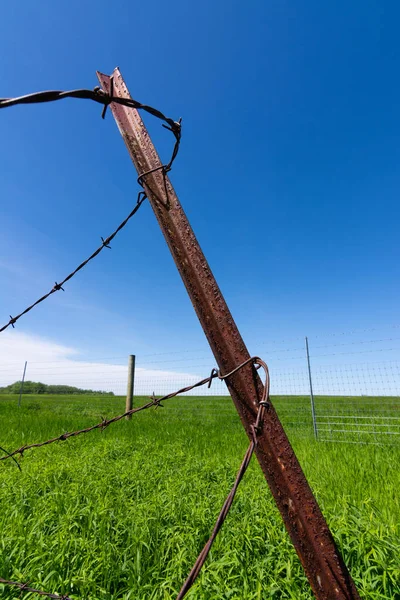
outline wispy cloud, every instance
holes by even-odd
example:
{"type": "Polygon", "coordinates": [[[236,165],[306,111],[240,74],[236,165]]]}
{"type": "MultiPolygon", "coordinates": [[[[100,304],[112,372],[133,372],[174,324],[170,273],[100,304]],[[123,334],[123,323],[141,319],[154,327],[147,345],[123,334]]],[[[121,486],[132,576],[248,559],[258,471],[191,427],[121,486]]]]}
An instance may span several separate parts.
{"type": "MultiPolygon", "coordinates": [[[[66,346],[41,337],[15,331],[7,331],[0,335],[0,387],[21,379],[25,361],[28,362],[26,379],[51,384],[63,384],[92,389],[110,391],[122,395],[126,393],[127,371],[127,366],[120,364],[112,364],[98,360],[78,360],[81,354],[79,349],[66,346]]],[[[135,395],[147,395],[153,392],[157,394],[166,394],[179,388],[193,384],[199,379],[198,374],[188,372],[169,370],[161,370],[142,367],[137,367],[135,375],[135,395]]],[[[212,388],[212,394],[226,393],[225,388],[218,384],[212,388]]]]}

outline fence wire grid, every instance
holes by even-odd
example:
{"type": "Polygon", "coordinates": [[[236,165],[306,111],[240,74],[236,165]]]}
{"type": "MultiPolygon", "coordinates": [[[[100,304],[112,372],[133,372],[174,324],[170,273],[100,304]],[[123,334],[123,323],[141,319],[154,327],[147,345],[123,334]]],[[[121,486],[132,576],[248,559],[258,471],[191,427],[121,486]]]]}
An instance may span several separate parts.
{"type": "MultiPolygon", "coordinates": [[[[271,387],[271,395],[280,419],[290,435],[303,436],[313,435],[315,430],[319,441],[362,443],[397,443],[400,439],[400,361],[394,359],[380,362],[326,363],[311,356],[311,372],[314,407],[314,416],[311,407],[309,376],[305,355],[298,361],[288,361],[285,365],[271,355],[270,366],[273,376],[271,387]]],[[[190,420],[197,414],[200,423],[202,418],[211,418],[221,411],[228,416],[235,414],[224,383],[217,379],[210,388],[191,388],[204,371],[211,370],[213,362],[209,355],[190,357],[182,351],[178,360],[174,354],[169,358],[159,361],[157,355],[136,359],[134,395],[138,398],[155,395],[164,396],[174,388],[188,388],[184,395],[201,398],[201,402],[179,407],[171,406],[168,413],[168,419],[190,420]]],[[[88,392],[87,401],[89,407],[91,393],[103,398],[105,406],[121,406],[121,399],[126,393],[128,369],[126,365],[103,361],[83,362],[67,360],[56,362],[40,363],[28,362],[26,374],[27,383],[23,386],[22,404],[29,402],[30,394],[37,392],[41,398],[51,397],[55,403],[62,402],[63,395],[56,391],[45,393],[45,386],[69,385],[88,392]],[[43,383],[29,389],[31,381],[43,383]]],[[[18,365],[0,365],[0,393],[7,393],[10,384],[14,384],[17,394],[24,364],[22,360],[18,365]]]]}

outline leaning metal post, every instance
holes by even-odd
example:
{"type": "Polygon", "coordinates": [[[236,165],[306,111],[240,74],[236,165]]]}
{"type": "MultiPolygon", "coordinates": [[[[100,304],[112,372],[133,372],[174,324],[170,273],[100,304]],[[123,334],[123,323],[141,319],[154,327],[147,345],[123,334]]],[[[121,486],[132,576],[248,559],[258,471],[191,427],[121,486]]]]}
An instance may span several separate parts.
{"type": "MultiPolygon", "coordinates": [[[[225,374],[249,358],[249,354],[225,301],[167,175],[161,169],[148,173],[162,165],[138,111],[115,103],[110,104],[112,112],[138,174],[149,173],[143,177],[144,188],[210,345],[221,372],[225,374]]],[[[271,403],[266,411],[256,450],[257,457],[316,597],[320,600],[360,600],[356,588],[336,546],[330,531],[271,403]]],[[[251,427],[256,418],[258,403],[262,397],[263,386],[254,366],[250,365],[231,376],[226,383],[249,439],[253,439],[251,427]]],[[[122,97],[131,98],[119,69],[115,69],[113,76],[113,95],[122,97]]],[[[110,87],[110,77],[100,73],[96,73],[103,89],[108,94],[110,87]]]]}

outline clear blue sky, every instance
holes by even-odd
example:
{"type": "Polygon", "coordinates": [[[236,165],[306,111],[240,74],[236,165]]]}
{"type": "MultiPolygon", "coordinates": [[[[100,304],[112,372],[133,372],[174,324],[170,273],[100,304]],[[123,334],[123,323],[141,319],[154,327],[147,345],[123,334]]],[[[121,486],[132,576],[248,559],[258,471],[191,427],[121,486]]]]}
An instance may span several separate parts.
{"type": "MultiPolygon", "coordinates": [[[[252,346],[260,341],[398,323],[399,289],[400,89],[399,3],[389,1],[319,2],[315,1],[183,2],[60,2],[38,0],[34,3],[5,3],[2,7],[0,53],[2,58],[1,97],[8,97],[45,89],[93,88],[97,83],[95,71],[111,72],[118,64],[134,98],[159,108],[173,118],[183,117],[182,145],[171,178],[199,240],[246,341],[252,346]]],[[[135,172],[111,115],[101,121],[101,107],[90,102],[70,100],[52,104],[10,108],[0,112],[1,229],[0,248],[0,307],[1,325],[46,291],[89,255],[130,211],[138,191],[135,172]]],[[[131,223],[113,242],[111,251],[104,252],[61,291],[19,321],[17,330],[81,350],[84,356],[109,356],[205,347],[202,332],[149,206],[145,204],[131,223]]],[[[164,158],[168,157],[172,140],[151,116],[145,119],[164,158]]]]}

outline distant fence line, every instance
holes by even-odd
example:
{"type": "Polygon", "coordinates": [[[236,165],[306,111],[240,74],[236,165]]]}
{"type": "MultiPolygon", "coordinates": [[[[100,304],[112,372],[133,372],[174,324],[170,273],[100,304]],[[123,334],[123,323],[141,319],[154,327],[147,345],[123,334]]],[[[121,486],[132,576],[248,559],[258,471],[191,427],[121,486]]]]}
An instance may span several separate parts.
{"type": "MultiPolygon", "coordinates": [[[[308,365],[304,338],[260,344],[259,353],[267,359],[271,375],[271,395],[284,424],[298,433],[314,434],[322,441],[392,441],[400,439],[399,397],[400,393],[400,337],[386,335],[377,329],[372,328],[362,332],[363,338],[355,332],[339,333],[324,340],[322,335],[310,338],[310,371],[308,365]],[[310,395],[310,375],[313,395],[310,395]],[[377,332],[372,340],[371,332],[377,332]]],[[[136,356],[135,385],[134,394],[138,396],[165,395],[173,389],[191,386],[205,372],[209,372],[216,365],[209,350],[187,349],[182,351],[163,352],[136,356]]],[[[28,361],[26,379],[54,385],[68,385],[121,396],[126,394],[128,368],[127,357],[112,358],[81,361],[69,359],[54,361],[28,361]]],[[[19,363],[0,365],[0,388],[21,379],[25,356],[19,363]]],[[[228,392],[224,381],[215,381],[211,389],[206,388],[195,389],[186,393],[202,397],[227,396],[228,392]]],[[[213,411],[213,406],[208,403],[206,411],[213,411]]],[[[205,404],[199,404],[199,410],[205,410],[205,404]]],[[[185,418],[184,409],[180,418],[185,418]]]]}
{"type": "MultiPolygon", "coordinates": [[[[398,396],[400,391],[400,359],[379,363],[329,364],[325,365],[311,364],[312,381],[315,395],[326,396],[398,396]]],[[[116,395],[124,395],[126,391],[127,366],[122,365],[87,363],[83,365],[54,365],[39,369],[28,362],[26,379],[52,386],[60,386],[65,385],[97,391],[103,393],[112,392],[116,395]]],[[[181,383],[188,385],[197,380],[201,372],[206,372],[216,365],[211,359],[204,365],[191,365],[187,372],[174,370],[143,368],[138,360],[135,373],[135,395],[147,395],[155,391],[166,393],[181,383]]],[[[309,379],[306,362],[301,366],[284,368],[271,366],[271,394],[293,396],[310,394],[309,379]]],[[[20,369],[0,369],[0,389],[21,380],[23,362],[20,369]]],[[[211,389],[202,390],[200,395],[228,395],[224,382],[219,382],[211,389]]]]}

